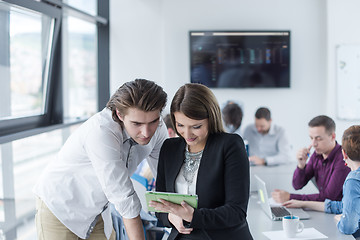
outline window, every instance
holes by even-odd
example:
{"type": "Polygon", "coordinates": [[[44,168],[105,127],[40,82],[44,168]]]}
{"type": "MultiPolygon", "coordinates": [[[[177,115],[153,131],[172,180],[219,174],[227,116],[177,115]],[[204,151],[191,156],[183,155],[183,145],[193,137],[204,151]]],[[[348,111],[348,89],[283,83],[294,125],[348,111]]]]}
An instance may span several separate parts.
{"type": "Polygon", "coordinates": [[[2,142],[1,138],[16,134],[35,129],[82,120],[87,118],[103,108],[109,98],[109,50],[107,17],[109,9],[109,1],[105,0],[100,3],[96,0],[77,1],[69,0],[64,2],[56,0],[40,1],[30,0],[26,1],[0,0],[0,74],[5,81],[0,81],[0,131],[0,143],[2,142]],[[105,18],[96,13],[104,14],[105,18]]]}
{"type": "Polygon", "coordinates": [[[2,76],[0,92],[1,98],[0,119],[24,117],[28,116],[44,114],[45,104],[44,98],[46,93],[46,88],[48,81],[48,74],[49,70],[48,57],[51,50],[51,40],[53,39],[54,19],[41,13],[16,7],[5,3],[0,3],[0,15],[1,21],[5,23],[1,26],[6,34],[2,34],[1,40],[4,44],[0,53],[1,64],[0,71],[0,75],[2,76]]]}
{"type": "Polygon", "coordinates": [[[97,99],[97,85],[98,81],[97,74],[97,29],[95,24],[65,14],[63,22],[63,42],[65,47],[63,49],[63,62],[65,66],[63,73],[64,79],[63,83],[64,93],[64,118],[68,119],[88,117],[96,113],[98,104],[97,99]]]}
{"type": "Polygon", "coordinates": [[[45,4],[33,1],[24,1],[22,6],[11,3],[13,1],[0,1],[0,74],[2,78],[0,82],[0,136],[4,136],[21,131],[38,127],[48,125],[52,122],[57,122],[51,119],[53,109],[51,105],[52,101],[50,87],[55,80],[53,68],[55,46],[55,41],[59,32],[61,11],[45,4]]]}
{"type": "Polygon", "coordinates": [[[0,228],[6,233],[6,239],[17,239],[17,227],[28,219],[34,217],[35,205],[32,189],[43,168],[55,157],[63,142],[75,126],[104,107],[109,98],[109,27],[107,23],[109,14],[109,0],[87,0],[28,0],[24,1],[12,0],[0,0],[0,160],[0,228]]]}
{"type": "Polygon", "coordinates": [[[97,0],[65,0],[64,2],[70,6],[81,10],[92,15],[96,15],[97,13],[97,0]]]}

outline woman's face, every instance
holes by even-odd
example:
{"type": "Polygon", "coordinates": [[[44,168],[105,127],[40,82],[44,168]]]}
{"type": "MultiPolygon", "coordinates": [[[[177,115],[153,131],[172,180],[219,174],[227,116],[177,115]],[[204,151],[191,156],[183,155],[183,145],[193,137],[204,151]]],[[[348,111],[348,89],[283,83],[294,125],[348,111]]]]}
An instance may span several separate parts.
{"type": "Polygon", "coordinates": [[[178,132],[185,140],[189,148],[190,153],[191,152],[198,152],[204,149],[208,136],[208,119],[199,120],[195,120],[187,117],[182,113],[180,112],[176,112],[174,113],[176,128],[178,132]]]}

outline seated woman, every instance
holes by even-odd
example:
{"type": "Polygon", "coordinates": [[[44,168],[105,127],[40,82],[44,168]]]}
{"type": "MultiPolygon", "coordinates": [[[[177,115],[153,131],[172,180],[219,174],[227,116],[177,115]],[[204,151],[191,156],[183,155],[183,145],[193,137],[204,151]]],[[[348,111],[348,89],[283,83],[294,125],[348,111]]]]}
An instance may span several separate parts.
{"type": "Polygon", "coordinates": [[[345,163],[351,170],[346,179],[343,186],[343,196],[342,201],[332,201],[326,198],[325,202],[305,201],[291,200],[284,203],[283,205],[287,207],[303,207],[313,209],[319,211],[324,211],[327,213],[339,214],[334,217],[338,221],[337,226],[340,232],[347,234],[353,234],[354,237],[360,237],[359,222],[360,224],[360,125],[355,125],[345,130],[342,140],[342,151],[345,163]]]}
{"type": "Polygon", "coordinates": [[[176,93],[172,101],[170,109],[172,122],[179,138],[171,138],[166,140],[161,148],[156,183],[156,190],[163,192],[175,192],[185,194],[198,194],[198,208],[194,209],[183,201],[180,205],[163,200],[159,202],[153,201],[149,204],[157,209],[168,213],[156,213],[166,227],[173,227],[168,239],[239,239],[239,235],[244,240],[252,239],[246,219],[247,208],[249,197],[249,163],[242,138],[238,135],[225,133],[223,128],[220,108],[215,97],[210,89],[200,84],[185,84],[176,93]]]}

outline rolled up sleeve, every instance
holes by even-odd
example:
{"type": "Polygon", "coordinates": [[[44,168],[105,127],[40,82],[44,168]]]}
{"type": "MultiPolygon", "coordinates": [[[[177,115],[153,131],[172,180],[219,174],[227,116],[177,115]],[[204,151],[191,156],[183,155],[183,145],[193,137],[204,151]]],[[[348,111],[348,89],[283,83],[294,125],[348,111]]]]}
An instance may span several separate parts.
{"type": "Polygon", "coordinates": [[[343,209],[343,205],[341,201],[332,201],[329,199],[325,199],[324,206],[324,212],[326,213],[337,214],[341,214],[343,209]]]}

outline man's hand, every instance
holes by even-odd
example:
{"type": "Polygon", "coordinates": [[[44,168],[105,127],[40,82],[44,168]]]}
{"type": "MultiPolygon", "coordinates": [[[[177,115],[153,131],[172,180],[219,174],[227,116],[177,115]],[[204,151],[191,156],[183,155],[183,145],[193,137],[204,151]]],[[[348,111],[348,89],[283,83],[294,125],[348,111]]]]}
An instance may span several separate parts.
{"type": "Polygon", "coordinates": [[[310,150],[312,146],[311,144],[308,148],[303,148],[299,150],[298,151],[296,156],[298,161],[298,166],[300,169],[304,169],[304,168],[306,164],[306,162],[310,154],[310,150]]]}
{"type": "Polygon", "coordinates": [[[287,201],[282,204],[284,206],[288,208],[300,208],[304,207],[303,204],[304,206],[304,201],[299,200],[295,200],[294,199],[287,201]]]}
{"type": "Polygon", "coordinates": [[[292,199],[283,203],[283,206],[290,208],[304,208],[311,209],[317,211],[324,212],[324,202],[318,201],[308,201],[296,200],[292,199]]]}
{"type": "Polygon", "coordinates": [[[277,189],[276,189],[270,194],[272,194],[272,198],[273,198],[275,202],[282,203],[288,201],[290,198],[290,193],[283,190],[277,189]]]}
{"type": "Polygon", "coordinates": [[[265,165],[265,159],[261,158],[257,156],[250,156],[249,159],[249,161],[254,163],[256,165],[265,165]]]}

